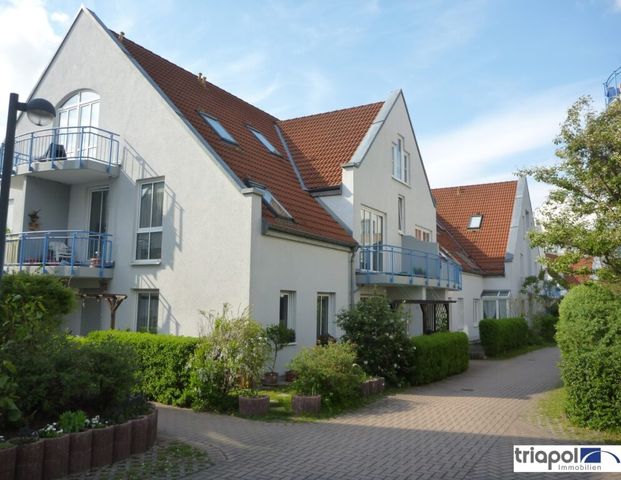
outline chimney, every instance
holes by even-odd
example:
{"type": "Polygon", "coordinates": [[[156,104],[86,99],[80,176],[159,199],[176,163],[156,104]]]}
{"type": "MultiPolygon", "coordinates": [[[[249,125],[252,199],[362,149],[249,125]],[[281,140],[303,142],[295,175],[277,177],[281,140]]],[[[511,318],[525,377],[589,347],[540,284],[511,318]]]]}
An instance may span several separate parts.
{"type": "Polygon", "coordinates": [[[118,39],[120,43],[123,43],[125,37],[125,33],[121,31],[118,35],[118,39]]]}
{"type": "Polygon", "coordinates": [[[208,87],[207,86],[207,81],[205,75],[204,77],[200,71],[198,74],[198,81],[200,85],[204,88],[208,87]]]}

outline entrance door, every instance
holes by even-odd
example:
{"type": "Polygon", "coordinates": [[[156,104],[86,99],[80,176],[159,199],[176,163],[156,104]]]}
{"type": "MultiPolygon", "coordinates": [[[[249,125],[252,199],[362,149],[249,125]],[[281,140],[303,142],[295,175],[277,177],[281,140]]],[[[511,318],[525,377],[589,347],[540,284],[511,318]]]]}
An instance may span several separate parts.
{"type": "Polygon", "coordinates": [[[102,253],[102,236],[98,234],[105,233],[107,230],[107,207],[108,189],[99,189],[91,192],[91,198],[89,226],[89,233],[88,258],[100,257],[102,253]]]}

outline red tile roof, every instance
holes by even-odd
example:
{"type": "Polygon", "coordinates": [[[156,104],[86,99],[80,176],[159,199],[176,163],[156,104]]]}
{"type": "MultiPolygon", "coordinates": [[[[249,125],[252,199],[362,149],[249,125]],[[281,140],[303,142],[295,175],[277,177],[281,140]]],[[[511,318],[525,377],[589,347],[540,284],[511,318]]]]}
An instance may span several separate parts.
{"type": "Polygon", "coordinates": [[[380,102],[371,104],[281,121],[280,125],[291,148],[291,152],[302,176],[307,188],[312,189],[337,186],[341,184],[342,170],[342,165],[350,161],[355,151],[361,142],[384,103],[380,102]]]}
{"type": "MultiPolygon", "coordinates": [[[[595,260],[593,256],[587,256],[582,258],[572,265],[571,268],[575,273],[567,273],[561,276],[567,283],[567,285],[574,286],[582,284],[592,279],[593,277],[594,264],[595,260]]],[[[544,254],[550,259],[554,260],[558,259],[558,255],[551,253],[544,254]]]]}
{"type": "Polygon", "coordinates": [[[432,193],[435,199],[438,222],[445,226],[452,239],[448,240],[446,235],[438,235],[439,244],[460,261],[459,249],[455,249],[454,241],[469,256],[484,275],[504,275],[504,263],[512,217],[517,181],[504,182],[432,189],[432,193]],[[483,217],[480,229],[468,229],[470,218],[476,214],[481,214],[483,217]]]}
{"type": "Polygon", "coordinates": [[[466,272],[478,274],[482,274],[482,271],[476,262],[453,236],[450,232],[448,226],[437,219],[437,240],[440,245],[440,249],[454,259],[458,263],[461,265],[463,271],[466,272]]]}
{"type": "Polygon", "coordinates": [[[126,38],[121,44],[194,128],[242,181],[252,180],[268,188],[293,217],[294,221],[277,218],[264,206],[262,210],[264,219],[271,228],[294,234],[340,244],[352,245],[356,243],[349,233],[300,185],[293,168],[285,154],[286,150],[280,140],[276,128],[278,119],[208,82],[203,85],[199,82],[197,75],[183,69],[126,38]],[[199,116],[199,110],[217,119],[238,142],[237,146],[225,141],[199,116]],[[254,128],[265,136],[283,156],[272,154],[257,140],[248,127],[254,128]]]}

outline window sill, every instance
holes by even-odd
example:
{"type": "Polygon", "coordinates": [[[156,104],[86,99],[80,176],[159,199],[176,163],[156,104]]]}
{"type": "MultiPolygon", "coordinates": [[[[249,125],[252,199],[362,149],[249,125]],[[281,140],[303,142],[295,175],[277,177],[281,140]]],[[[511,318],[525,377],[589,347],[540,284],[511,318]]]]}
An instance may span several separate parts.
{"type": "Polygon", "coordinates": [[[394,176],[392,176],[392,179],[397,182],[409,188],[412,188],[410,184],[394,176]]]}
{"type": "Polygon", "coordinates": [[[130,263],[130,265],[135,266],[153,266],[160,265],[161,263],[161,259],[153,259],[151,260],[135,260],[130,263]]]}

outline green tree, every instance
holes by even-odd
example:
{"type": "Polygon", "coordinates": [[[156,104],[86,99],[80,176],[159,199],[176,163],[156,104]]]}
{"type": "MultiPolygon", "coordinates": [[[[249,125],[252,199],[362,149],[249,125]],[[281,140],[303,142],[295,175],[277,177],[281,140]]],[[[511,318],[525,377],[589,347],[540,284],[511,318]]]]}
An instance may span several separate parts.
{"type": "Polygon", "coordinates": [[[597,272],[599,278],[615,282],[621,280],[621,181],[621,102],[614,102],[603,112],[595,111],[590,97],[582,97],[569,109],[567,117],[555,142],[557,146],[556,155],[561,161],[554,165],[523,169],[520,174],[533,176],[535,180],[547,183],[554,187],[542,211],[542,230],[531,234],[531,244],[550,250],[559,250],[563,252],[555,259],[542,259],[546,264],[559,273],[592,273],[586,267],[576,271],[571,268],[580,259],[589,256],[602,258],[602,269],[597,272]]]}

